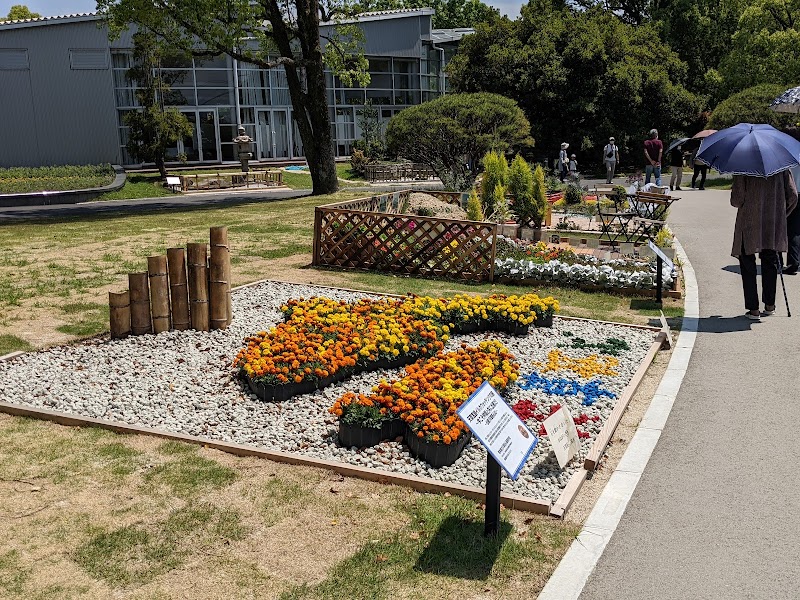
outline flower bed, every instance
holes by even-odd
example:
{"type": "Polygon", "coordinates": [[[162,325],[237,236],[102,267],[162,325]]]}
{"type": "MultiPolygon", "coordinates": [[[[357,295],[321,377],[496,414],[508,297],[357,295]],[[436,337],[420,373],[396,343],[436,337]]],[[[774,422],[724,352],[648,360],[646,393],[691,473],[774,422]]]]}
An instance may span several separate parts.
{"type": "Polygon", "coordinates": [[[534,293],[521,296],[492,295],[487,297],[458,295],[451,298],[411,297],[401,300],[390,299],[370,300],[348,303],[321,297],[290,300],[281,307],[285,321],[268,332],[262,331],[245,339],[246,347],[239,352],[233,363],[252,390],[263,400],[282,400],[325,387],[359,372],[402,366],[440,351],[452,331],[471,331],[499,330],[519,335],[527,334],[531,323],[543,322],[558,309],[558,302],[551,297],[541,298],[534,293]]]}
{"type": "MultiPolygon", "coordinates": [[[[264,402],[238,380],[230,362],[247,334],[260,329],[270,330],[286,321],[281,309],[293,298],[324,295],[332,301],[352,304],[372,296],[368,294],[275,282],[267,282],[232,292],[236,318],[228,329],[204,333],[187,331],[108,341],[98,340],[31,353],[0,364],[0,388],[6,402],[196,436],[263,449],[480,488],[485,486],[486,452],[475,438],[467,440],[459,458],[450,466],[436,468],[412,455],[407,445],[390,438],[370,447],[340,445],[338,417],[327,412],[334,402],[348,392],[367,395],[382,381],[400,380],[405,373],[398,368],[381,367],[374,371],[357,373],[319,389],[278,402],[264,402]]],[[[504,332],[452,333],[441,351],[457,352],[462,343],[472,347],[493,339],[502,343],[520,366],[518,380],[507,387],[505,396],[510,404],[531,409],[530,425],[535,432],[542,417],[558,406],[566,406],[577,421],[582,443],[577,458],[560,470],[547,437],[543,435],[515,483],[503,476],[504,491],[553,502],[582,462],[602,426],[654,339],[651,331],[603,323],[555,318],[552,328],[532,328],[527,336],[513,336],[504,332]],[[543,371],[556,348],[572,361],[597,355],[597,366],[606,366],[617,375],[587,370],[582,375],[566,368],[571,366],[559,358],[556,371],[543,371]],[[619,361],[615,366],[605,361],[608,355],[619,361]]],[[[591,370],[591,361],[579,364],[591,370]]]]}
{"type": "MultiPolygon", "coordinates": [[[[533,245],[520,241],[505,239],[498,249],[498,255],[495,261],[495,277],[512,281],[527,280],[577,286],[596,286],[602,289],[624,289],[649,290],[655,287],[657,274],[656,259],[641,259],[623,258],[604,260],[591,255],[576,254],[568,249],[551,250],[542,242],[533,245]]],[[[672,271],[665,264],[662,271],[664,289],[672,289],[674,278],[672,271]]]]}
{"type": "MultiPolygon", "coordinates": [[[[484,381],[488,381],[501,392],[518,377],[519,366],[501,343],[494,341],[483,341],[476,347],[462,346],[458,351],[447,353],[441,352],[431,359],[422,359],[405,368],[405,375],[400,379],[389,382],[384,380],[374,387],[369,395],[347,392],[332,405],[328,411],[340,418],[340,442],[342,425],[379,431],[383,428],[383,436],[374,435],[374,445],[385,439],[392,439],[394,433],[388,425],[392,420],[406,424],[405,437],[416,457],[428,450],[436,456],[435,445],[463,447],[469,431],[455,412],[484,381]]],[[[447,454],[447,459],[436,461],[438,467],[452,464],[459,455],[460,451],[447,454]]]]}

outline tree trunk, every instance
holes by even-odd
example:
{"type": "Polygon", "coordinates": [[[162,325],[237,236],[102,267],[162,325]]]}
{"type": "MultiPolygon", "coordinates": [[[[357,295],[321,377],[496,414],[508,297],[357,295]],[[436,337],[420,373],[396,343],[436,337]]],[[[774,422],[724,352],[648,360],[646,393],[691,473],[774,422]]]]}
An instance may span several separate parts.
{"type": "MultiPolygon", "coordinates": [[[[284,63],[293,110],[293,115],[298,127],[312,179],[313,195],[334,193],[339,189],[328,108],[322,49],[319,34],[319,0],[296,0],[297,32],[302,56],[305,61],[305,82],[297,66],[284,63]]],[[[269,15],[276,44],[283,56],[293,56],[293,50],[282,14],[275,3],[271,3],[269,15]]]]}
{"type": "Polygon", "coordinates": [[[163,156],[159,156],[155,158],[155,164],[160,174],[162,180],[166,180],[167,175],[167,171],[165,165],[165,161],[163,156]]]}

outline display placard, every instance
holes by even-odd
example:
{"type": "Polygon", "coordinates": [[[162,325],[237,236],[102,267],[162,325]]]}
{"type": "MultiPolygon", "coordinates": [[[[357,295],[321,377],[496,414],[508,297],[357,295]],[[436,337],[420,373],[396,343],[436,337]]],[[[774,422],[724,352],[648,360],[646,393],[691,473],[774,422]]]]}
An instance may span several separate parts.
{"type": "Polygon", "coordinates": [[[538,442],[537,436],[533,434],[494,388],[488,382],[484,382],[457,411],[458,415],[512,480],[516,480],[526,460],[538,442]]]}
{"type": "Polygon", "coordinates": [[[674,264],[671,259],[667,257],[667,256],[652,240],[648,240],[648,245],[651,250],[664,261],[664,263],[668,266],[670,270],[674,270],[674,264]]]}
{"type": "Polygon", "coordinates": [[[574,421],[566,407],[562,407],[545,420],[543,424],[551,443],[560,467],[563,468],[577,453],[580,447],[580,443],[574,421]]]}

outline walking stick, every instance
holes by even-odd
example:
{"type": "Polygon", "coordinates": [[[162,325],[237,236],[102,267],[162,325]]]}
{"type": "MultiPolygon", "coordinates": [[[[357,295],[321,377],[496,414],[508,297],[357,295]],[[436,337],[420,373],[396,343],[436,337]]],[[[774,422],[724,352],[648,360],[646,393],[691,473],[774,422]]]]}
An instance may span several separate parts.
{"type": "Polygon", "coordinates": [[[787,316],[791,318],[791,314],[788,303],[788,299],[783,274],[783,270],[782,253],[777,251],[778,258],[779,270],[780,276],[783,292],[785,302],[787,309],[787,316]]]}

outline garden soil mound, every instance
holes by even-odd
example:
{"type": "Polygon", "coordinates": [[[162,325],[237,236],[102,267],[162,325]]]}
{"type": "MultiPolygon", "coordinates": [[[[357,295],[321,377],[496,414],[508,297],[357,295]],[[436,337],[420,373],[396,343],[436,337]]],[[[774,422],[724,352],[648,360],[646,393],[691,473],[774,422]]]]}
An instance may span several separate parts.
{"type": "Polygon", "coordinates": [[[432,212],[434,217],[462,220],[466,220],[467,216],[465,211],[458,205],[449,203],[438,199],[431,195],[419,192],[415,192],[410,195],[408,212],[411,214],[419,214],[420,209],[423,209],[426,214],[432,212]]]}

